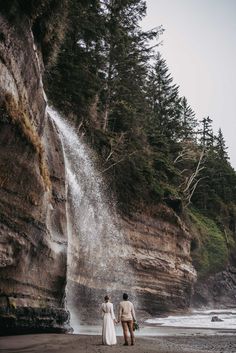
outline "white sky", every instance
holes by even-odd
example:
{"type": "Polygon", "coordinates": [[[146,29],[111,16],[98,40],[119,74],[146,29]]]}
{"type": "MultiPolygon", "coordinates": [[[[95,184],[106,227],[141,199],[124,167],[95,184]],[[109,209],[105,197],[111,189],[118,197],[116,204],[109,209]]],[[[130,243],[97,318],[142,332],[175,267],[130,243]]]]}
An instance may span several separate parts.
{"type": "Polygon", "coordinates": [[[236,169],[236,145],[235,141],[236,127],[236,0],[146,0],[147,6],[147,15],[142,24],[145,30],[158,26],[163,25],[165,31],[160,39],[163,43],[159,49],[167,63],[175,83],[180,86],[180,94],[185,95],[189,103],[195,112],[199,120],[209,115],[213,121],[214,133],[221,127],[225,138],[232,166],[236,169]]]}

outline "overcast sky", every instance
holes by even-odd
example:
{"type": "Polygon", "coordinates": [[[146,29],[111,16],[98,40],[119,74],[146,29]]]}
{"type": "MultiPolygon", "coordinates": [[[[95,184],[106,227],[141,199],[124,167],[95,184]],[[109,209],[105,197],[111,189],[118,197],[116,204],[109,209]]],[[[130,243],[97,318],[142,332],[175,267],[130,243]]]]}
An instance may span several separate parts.
{"type": "Polygon", "coordinates": [[[213,120],[213,125],[215,134],[221,126],[228,147],[228,151],[232,165],[236,170],[236,145],[235,141],[236,129],[236,0],[147,0],[147,16],[143,22],[144,29],[150,29],[159,25],[163,25],[165,31],[161,38],[163,43],[160,50],[166,60],[175,83],[179,85],[181,95],[185,95],[199,120],[209,115],[213,120]]]}

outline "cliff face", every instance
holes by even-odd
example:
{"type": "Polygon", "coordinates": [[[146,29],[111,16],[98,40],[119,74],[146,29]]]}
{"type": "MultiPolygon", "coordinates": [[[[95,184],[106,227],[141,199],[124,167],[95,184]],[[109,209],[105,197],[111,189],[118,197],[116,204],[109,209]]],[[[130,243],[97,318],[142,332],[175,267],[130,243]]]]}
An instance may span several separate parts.
{"type": "MultiPolygon", "coordinates": [[[[69,285],[70,291],[73,295],[69,299],[69,305],[75,309],[80,320],[92,323],[97,319],[97,311],[93,309],[99,307],[106,288],[111,295],[114,305],[120,302],[123,291],[127,291],[139,310],[139,316],[156,315],[161,313],[187,309],[190,304],[193,285],[196,279],[196,272],[193,267],[190,256],[190,248],[191,238],[186,227],[177,215],[171,209],[159,204],[155,214],[150,215],[144,214],[136,214],[122,219],[121,228],[124,235],[124,245],[120,244],[117,251],[121,256],[123,267],[116,265],[112,266],[112,262],[107,268],[107,273],[103,279],[95,278],[91,281],[90,275],[82,261],[79,269],[75,267],[70,269],[70,278],[69,285]],[[120,281],[114,286],[115,279],[120,281]]],[[[73,263],[77,265],[75,247],[73,247],[73,263]]],[[[109,245],[105,246],[109,252],[109,245]]]]}
{"type": "Polygon", "coordinates": [[[67,246],[65,213],[65,174],[60,141],[54,128],[45,118],[45,111],[46,105],[41,78],[41,62],[38,56],[28,18],[22,17],[12,25],[1,15],[0,20],[0,109],[1,113],[0,124],[0,276],[0,333],[9,332],[62,330],[65,323],[68,319],[68,315],[64,308],[64,299],[66,275],[66,256],[67,246]]]}
{"type": "MultiPolygon", "coordinates": [[[[0,281],[0,332],[61,331],[65,329],[69,314],[65,309],[65,290],[67,274],[67,243],[66,210],[65,169],[62,148],[57,130],[47,117],[45,97],[42,84],[42,73],[43,65],[40,54],[35,45],[29,20],[23,17],[13,25],[1,16],[0,21],[1,32],[0,39],[0,102],[1,117],[0,124],[0,281]]],[[[190,247],[190,237],[181,220],[169,208],[159,207],[156,216],[139,215],[123,219],[122,226],[125,237],[126,266],[127,272],[123,287],[137,293],[140,308],[151,313],[188,307],[193,281],[196,275],[189,259],[190,247]]],[[[74,294],[73,303],[79,312],[81,320],[88,317],[86,305],[92,291],[99,302],[104,293],[102,286],[98,289],[95,279],[85,286],[75,279],[68,287],[74,294]]],[[[76,254],[70,272],[72,278],[80,278],[79,272],[86,273],[86,268],[75,266],[78,259],[76,254]]],[[[117,289],[117,301],[121,293],[117,289]]],[[[124,253],[124,248],[120,248],[120,253],[124,253]]]]}
{"type": "MultiPolygon", "coordinates": [[[[0,332],[59,331],[65,330],[69,315],[65,309],[65,289],[67,278],[67,233],[66,210],[65,170],[62,147],[59,136],[54,124],[47,118],[45,97],[42,84],[42,75],[43,65],[40,52],[36,47],[29,20],[23,16],[12,24],[1,15],[0,20],[0,109],[1,113],[0,126],[0,305],[0,332]]],[[[127,277],[119,288],[119,282],[116,288],[117,301],[125,287],[136,293],[140,308],[153,314],[158,312],[186,308],[189,304],[192,287],[196,274],[192,266],[190,256],[190,236],[182,221],[171,209],[160,205],[154,215],[140,214],[125,218],[121,222],[126,243],[120,249],[120,253],[125,252],[123,271],[127,277]]],[[[90,281],[76,280],[86,274],[86,266],[83,267],[83,249],[76,253],[77,244],[70,244],[74,256],[70,271],[71,282],[67,289],[71,291],[71,297],[81,319],[88,321],[87,299],[97,298],[89,303],[90,307],[97,305],[104,294],[104,288],[96,283],[96,279],[90,281]]],[[[103,283],[107,279],[99,278],[99,284],[103,283]]],[[[109,276],[113,275],[109,268],[109,276]]]]}
{"type": "Polygon", "coordinates": [[[156,211],[156,216],[137,215],[130,219],[125,219],[125,226],[130,254],[130,261],[135,269],[134,273],[135,279],[135,290],[138,294],[139,300],[143,309],[151,314],[166,311],[173,311],[177,309],[184,309],[189,306],[192,290],[192,285],[196,278],[196,273],[192,265],[190,255],[190,235],[185,226],[178,216],[170,209],[162,205],[156,211]]]}
{"type": "Polygon", "coordinates": [[[210,308],[235,308],[236,278],[236,268],[232,266],[228,266],[225,270],[214,275],[209,276],[207,279],[200,280],[195,284],[194,289],[194,294],[191,300],[191,305],[196,308],[203,308],[201,307],[210,308]]]}

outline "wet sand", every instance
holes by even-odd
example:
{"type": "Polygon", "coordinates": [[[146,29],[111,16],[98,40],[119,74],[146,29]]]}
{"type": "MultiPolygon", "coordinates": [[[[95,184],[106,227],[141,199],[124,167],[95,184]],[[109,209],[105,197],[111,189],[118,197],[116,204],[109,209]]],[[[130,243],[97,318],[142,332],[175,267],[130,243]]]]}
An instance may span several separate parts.
{"type": "Polygon", "coordinates": [[[207,353],[211,352],[218,353],[236,353],[236,334],[227,331],[220,334],[213,335],[209,335],[205,332],[187,331],[183,336],[179,335],[171,336],[167,335],[157,336],[138,336],[134,346],[123,346],[123,338],[118,336],[118,345],[110,347],[101,345],[101,337],[97,335],[46,334],[38,334],[11,336],[0,337],[0,352],[3,353],[86,353],[126,353],[128,352],[143,353],[207,353]]]}

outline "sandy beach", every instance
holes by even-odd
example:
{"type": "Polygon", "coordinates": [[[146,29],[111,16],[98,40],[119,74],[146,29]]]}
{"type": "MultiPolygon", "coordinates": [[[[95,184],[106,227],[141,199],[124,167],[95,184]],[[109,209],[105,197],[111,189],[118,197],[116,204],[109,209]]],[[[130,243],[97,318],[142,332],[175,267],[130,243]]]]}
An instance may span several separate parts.
{"type": "Polygon", "coordinates": [[[184,335],[180,336],[178,331],[176,335],[148,336],[138,336],[134,346],[123,346],[123,338],[119,336],[117,345],[110,347],[101,345],[101,336],[96,335],[62,334],[36,334],[0,337],[0,352],[3,353],[87,353],[125,353],[129,352],[142,353],[152,353],[156,352],[161,353],[207,353],[211,352],[218,353],[236,353],[236,334],[227,331],[209,335],[207,331],[192,330],[190,331],[186,330],[184,335]]]}

